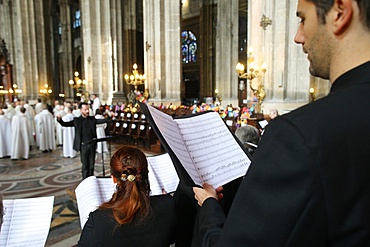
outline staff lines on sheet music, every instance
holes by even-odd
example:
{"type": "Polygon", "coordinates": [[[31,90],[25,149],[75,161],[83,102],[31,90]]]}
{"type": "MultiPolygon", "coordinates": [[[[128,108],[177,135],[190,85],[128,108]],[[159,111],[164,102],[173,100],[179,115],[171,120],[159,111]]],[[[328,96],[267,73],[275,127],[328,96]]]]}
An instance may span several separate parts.
{"type": "MultiPolygon", "coordinates": [[[[205,155],[208,157],[208,156],[213,158],[209,158],[205,159],[205,161],[208,160],[217,160],[222,158],[218,157],[223,155],[221,154],[227,152],[227,155],[224,157],[227,159],[233,158],[234,155],[232,154],[239,154],[244,151],[238,150],[226,150],[225,151],[224,146],[216,147],[218,146],[211,147],[213,146],[208,146],[210,147],[205,147],[201,149],[203,150],[196,150],[191,152],[193,159],[194,161],[194,157],[198,157],[200,158],[204,157],[204,152],[205,153],[210,155],[205,155]],[[198,153],[199,152],[203,155],[199,156],[198,153]],[[217,154],[219,155],[214,155],[217,154]]],[[[232,142],[223,142],[226,144],[230,143],[232,142]]],[[[199,159],[197,163],[200,163],[199,159]]]]}
{"type": "MultiPolygon", "coordinates": [[[[219,124],[214,124],[214,126],[206,126],[203,128],[195,128],[196,125],[190,123],[185,125],[187,125],[187,127],[182,126],[184,125],[179,125],[179,129],[182,134],[184,135],[190,133],[194,135],[197,134],[202,134],[211,132],[215,132],[213,131],[222,127],[223,127],[227,127],[219,124]],[[190,131],[189,127],[192,128],[190,131]]],[[[229,131],[225,128],[221,130],[218,132],[229,131]]]]}
{"type": "Polygon", "coordinates": [[[223,134],[218,136],[216,135],[209,135],[208,138],[207,138],[200,140],[201,139],[193,140],[188,140],[186,139],[184,140],[187,145],[189,149],[190,150],[194,150],[191,148],[195,147],[199,148],[210,147],[216,147],[222,144],[233,142],[233,139],[226,138],[226,139],[223,137],[228,137],[227,133],[225,133],[223,134]],[[205,141],[206,139],[206,143],[205,141]]]}
{"type": "Polygon", "coordinates": [[[169,155],[168,154],[164,154],[158,156],[148,157],[148,161],[150,169],[153,173],[160,187],[159,190],[165,189],[167,193],[168,192],[171,192],[175,190],[179,181],[174,167],[171,159],[169,155]],[[163,183],[162,179],[163,179],[166,178],[165,183],[163,183]],[[169,189],[172,191],[167,191],[169,189]]]}
{"type": "Polygon", "coordinates": [[[173,150],[178,157],[178,158],[180,161],[184,161],[189,162],[189,160],[192,164],[191,157],[190,158],[189,154],[185,149],[184,151],[180,149],[173,149],[173,150]]]}
{"type": "MultiPolygon", "coordinates": [[[[44,237],[43,239],[39,238],[41,239],[29,240],[27,242],[28,246],[41,246],[39,245],[44,244],[44,237]]],[[[6,246],[21,246],[21,244],[24,244],[24,239],[19,239],[21,240],[16,239],[12,239],[12,241],[8,242],[6,246]]]]}
{"type": "Polygon", "coordinates": [[[202,181],[207,182],[208,182],[213,180],[221,176],[223,176],[225,180],[226,179],[230,179],[234,178],[234,175],[231,173],[228,174],[230,175],[223,175],[226,173],[219,173],[215,174],[208,178],[206,178],[202,181]]]}
{"type": "Polygon", "coordinates": [[[208,131],[204,131],[200,132],[202,134],[200,135],[194,135],[194,133],[183,133],[182,135],[184,139],[184,140],[189,141],[194,141],[203,140],[211,138],[215,136],[218,136],[223,137],[229,135],[229,133],[224,131],[225,130],[221,130],[219,131],[211,131],[213,132],[208,131]],[[197,137],[194,137],[195,136],[197,137]]]}
{"type": "MultiPolygon", "coordinates": [[[[22,228],[11,227],[9,230],[10,235],[8,239],[12,239],[12,235],[18,235],[20,233],[24,232],[25,228],[24,226],[28,226],[27,228],[27,232],[28,234],[32,234],[39,233],[40,231],[40,229],[45,229],[45,227],[38,227],[34,225],[36,225],[35,222],[33,222],[31,223],[25,224],[24,223],[22,228]]],[[[22,221],[18,221],[20,222],[16,222],[14,223],[21,224],[22,224],[22,221]]],[[[48,226],[46,229],[48,230],[49,228],[48,226]]],[[[37,219],[34,220],[37,221],[37,219]]]]}
{"type": "Polygon", "coordinates": [[[210,171],[206,173],[204,173],[201,177],[203,178],[212,176],[212,178],[220,175],[224,175],[222,174],[226,172],[226,171],[233,175],[235,170],[232,168],[239,168],[243,167],[248,166],[248,162],[240,162],[239,164],[235,164],[231,166],[225,166],[225,165],[217,167],[214,171],[210,171]]]}
{"type": "Polygon", "coordinates": [[[176,136],[172,134],[173,132],[172,133],[167,131],[162,131],[161,129],[162,134],[168,142],[170,142],[174,144],[183,145],[185,144],[181,141],[179,141],[178,136],[176,136]]]}
{"type": "MultiPolygon", "coordinates": [[[[158,129],[162,132],[162,134],[168,142],[171,141],[171,143],[184,146],[183,142],[179,142],[178,136],[177,136],[172,133],[178,133],[176,134],[181,135],[181,133],[179,133],[177,127],[177,123],[172,121],[172,117],[168,116],[164,116],[159,114],[156,109],[151,110],[151,108],[148,108],[150,111],[152,115],[153,119],[161,118],[159,119],[163,120],[163,125],[161,125],[157,124],[158,129]]],[[[156,122],[158,121],[156,120],[155,120],[156,122]]]]}
{"type": "MultiPolygon", "coordinates": [[[[203,157],[199,157],[199,159],[193,159],[196,165],[197,164],[208,164],[206,165],[202,165],[200,169],[205,169],[214,166],[215,163],[220,164],[224,164],[228,162],[234,162],[228,157],[223,157],[222,155],[216,156],[212,155],[212,156],[203,157]]],[[[233,154],[235,157],[238,152],[238,150],[231,152],[232,156],[233,154]]],[[[246,157],[244,160],[249,161],[246,157]]]]}

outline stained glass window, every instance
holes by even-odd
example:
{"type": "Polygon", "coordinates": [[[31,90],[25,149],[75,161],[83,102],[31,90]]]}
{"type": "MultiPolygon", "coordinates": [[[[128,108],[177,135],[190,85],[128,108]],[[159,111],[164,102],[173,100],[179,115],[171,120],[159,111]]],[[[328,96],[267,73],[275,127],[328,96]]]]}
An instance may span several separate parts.
{"type": "Polygon", "coordinates": [[[195,35],[190,31],[183,31],[182,34],[182,59],[183,63],[187,63],[196,62],[197,43],[196,40],[197,40],[195,35]]]}
{"type": "Polygon", "coordinates": [[[74,14],[73,28],[77,28],[81,26],[81,14],[80,10],[76,10],[74,14]]]}

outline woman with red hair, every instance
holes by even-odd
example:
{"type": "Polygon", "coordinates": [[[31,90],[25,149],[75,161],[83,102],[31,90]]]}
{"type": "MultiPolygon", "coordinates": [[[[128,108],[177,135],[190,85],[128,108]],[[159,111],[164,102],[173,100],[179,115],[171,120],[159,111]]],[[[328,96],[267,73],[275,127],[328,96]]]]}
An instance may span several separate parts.
{"type": "Polygon", "coordinates": [[[115,152],[111,160],[110,165],[111,175],[116,186],[116,191],[108,202],[104,203],[95,211],[89,214],[89,218],[82,231],[78,246],[160,246],[158,247],[168,246],[174,242],[174,238],[176,226],[176,215],[175,206],[173,198],[169,195],[149,196],[150,190],[148,175],[148,165],[146,156],[141,150],[132,147],[124,146],[115,152]]]}

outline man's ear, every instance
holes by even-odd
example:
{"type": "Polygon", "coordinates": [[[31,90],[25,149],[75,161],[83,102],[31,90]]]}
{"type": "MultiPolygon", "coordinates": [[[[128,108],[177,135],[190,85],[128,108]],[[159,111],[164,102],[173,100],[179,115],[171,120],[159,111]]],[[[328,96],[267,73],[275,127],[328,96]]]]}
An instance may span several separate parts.
{"type": "Polygon", "coordinates": [[[351,22],[353,14],[353,5],[354,0],[335,0],[333,7],[334,14],[333,25],[334,23],[334,28],[333,30],[335,35],[340,35],[345,32],[347,28],[351,22]]]}

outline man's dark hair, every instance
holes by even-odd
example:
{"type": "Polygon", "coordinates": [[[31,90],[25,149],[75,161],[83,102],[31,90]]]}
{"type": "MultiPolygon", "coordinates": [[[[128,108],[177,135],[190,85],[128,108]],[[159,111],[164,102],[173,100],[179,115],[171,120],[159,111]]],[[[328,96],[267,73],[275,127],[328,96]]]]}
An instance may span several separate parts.
{"type": "Polygon", "coordinates": [[[81,109],[83,105],[88,105],[88,103],[84,102],[82,102],[81,104],[80,102],[79,109],[81,109]]]}
{"type": "MultiPolygon", "coordinates": [[[[325,17],[332,7],[334,3],[334,0],[307,0],[314,3],[316,7],[317,15],[319,19],[320,23],[325,24],[325,17]]],[[[360,17],[362,21],[364,26],[366,26],[369,31],[370,29],[370,0],[356,0],[359,6],[360,12],[360,17]]]]}
{"type": "Polygon", "coordinates": [[[21,113],[25,113],[26,112],[26,108],[22,107],[21,106],[20,111],[21,113]]]}

